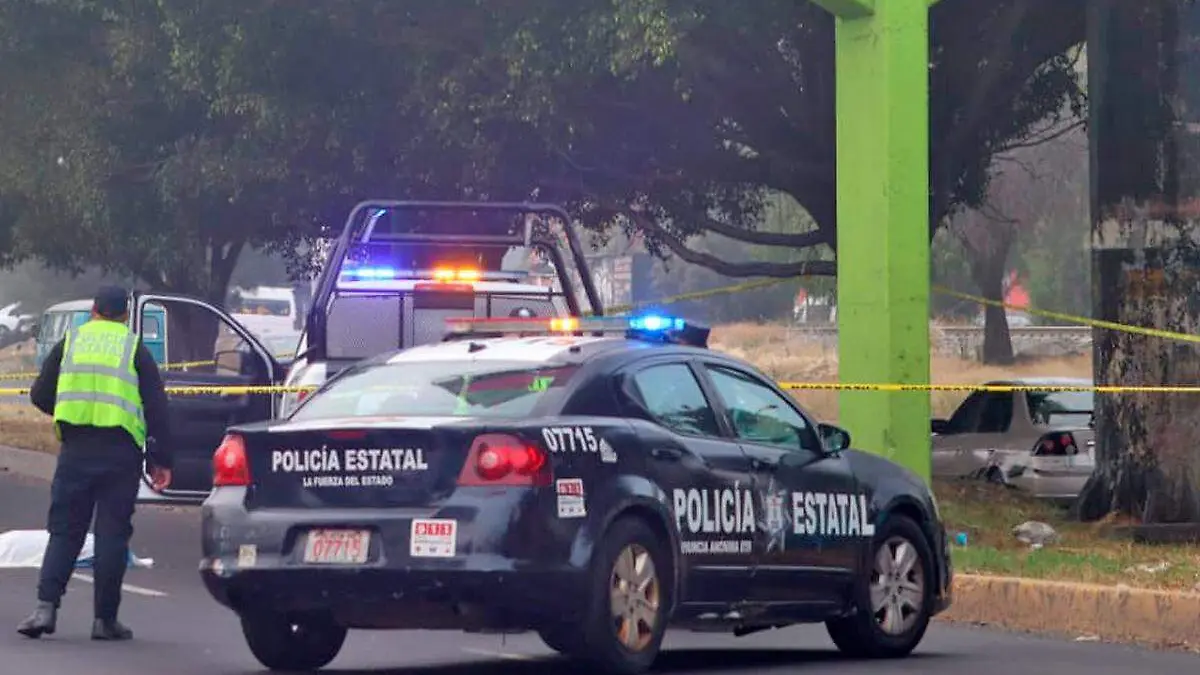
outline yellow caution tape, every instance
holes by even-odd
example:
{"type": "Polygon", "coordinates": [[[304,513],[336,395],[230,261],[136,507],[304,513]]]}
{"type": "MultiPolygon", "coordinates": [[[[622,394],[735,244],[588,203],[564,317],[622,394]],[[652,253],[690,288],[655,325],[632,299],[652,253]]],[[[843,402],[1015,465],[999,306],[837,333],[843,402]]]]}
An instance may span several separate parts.
{"type": "Polygon", "coordinates": [[[1196,335],[1145,327],[1124,324],[1046,310],[1015,305],[953,290],[935,285],[932,290],[937,293],[983,305],[1002,308],[1007,310],[1020,311],[1028,314],[1091,327],[1166,339],[1196,343],[1200,343],[1200,336],[1196,335]]]}
{"type": "MultiPolygon", "coordinates": [[[[179,362],[159,365],[159,370],[182,370],[192,368],[207,366],[216,366],[215,360],[208,360],[206,361],[195,361],[179,362]]],[[[7,381],[33,379],[37,377],[39,373],[30,371],[31,372],[7,373],[0,373],[0,381],[7,381]]],[[[288,358],[294,356],[294,352],[276,354],[274,358],[288,358]]]]}
{"type": "MultiPolygon", "coordinates": [[[[1172,385],[1125,386],[1121,385],[1045,385],[991,384],[900,384],[876,383],[800,382],[780,382],[779,387],[789,390],[830,391],[927,392],[1070,392],[1124,394],[1151,393],[1178,393],[1200,394],[1200,386],[1172,385]]],[[[294,386],[268,385],[257,386],[173,386],[165,388],[169,395],[236,395],[297,393],[316,389],[316,385],[294,386]]],[[[0,396],[27,395],[29,388],[0,388],[0,396]]]]}

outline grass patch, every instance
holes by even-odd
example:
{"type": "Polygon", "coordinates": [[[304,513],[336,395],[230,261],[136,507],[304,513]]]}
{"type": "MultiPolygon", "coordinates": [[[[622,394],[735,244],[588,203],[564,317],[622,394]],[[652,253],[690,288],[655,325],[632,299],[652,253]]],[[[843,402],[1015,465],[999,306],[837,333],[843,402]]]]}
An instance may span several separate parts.
{"type": "Polygon", "coordinates": [[[1193,545],[1148,546],[1105,537],[1107,523],[1081,523],[1069,521],[1065,511],[1007,488],[976,481],[937,481],[934,486],[944,522],[952,540],[958,532],[966,533],[968,540],[966,547],[951,545],[956,572],[988,574],[1114,585],[1123,584],[1135,587],[1192,590],[1200,581],[1200,547],[1193,545]],[[1028,520],[1042,521],[1050,525],[1060,534],[1061,541],[1038,550],[1018,541],[1011,532],[1014,527],[1028,520]]]}
{"type": "Polygon", "coordinates": [[[50,418],[29,404],[0,403],[0,445],[4,445],[53,454],[57,454],[59,447],[50,418]]]}

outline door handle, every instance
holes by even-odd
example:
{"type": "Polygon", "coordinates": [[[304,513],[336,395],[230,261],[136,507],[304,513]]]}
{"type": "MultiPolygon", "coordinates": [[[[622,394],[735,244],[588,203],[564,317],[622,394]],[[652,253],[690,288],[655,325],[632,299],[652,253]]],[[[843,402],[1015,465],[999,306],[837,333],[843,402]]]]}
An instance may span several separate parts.
{"type": "Polygon", "coordinates": [[[757,459],[753,459],[751,463],[752,470],[766,472],[775,472],[781,466],[776,462],[768,462],[757,459]]]}
{"type": "Polygon", "coordinates": [[[681,450],[673,448],[662,448],[661,447],[651,449],[650,454],[652,458],[664,461],[678,461],[682,459],[683,453],[681,450]]]}

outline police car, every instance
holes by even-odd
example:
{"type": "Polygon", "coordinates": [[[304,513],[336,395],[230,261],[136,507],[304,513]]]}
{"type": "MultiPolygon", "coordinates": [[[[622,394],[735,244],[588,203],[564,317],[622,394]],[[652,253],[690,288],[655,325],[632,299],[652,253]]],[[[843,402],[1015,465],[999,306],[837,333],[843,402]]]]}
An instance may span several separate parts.
{"type": "Polygon", "coordinates": [[[250,650],[268,669],[316,670],[336,658],[349,629],[443,629],[473,631],[536,631],[551,648],[611,672],[638,673],[652,665],[667,627],[742,634],[800,623],[824,622],[839,649],[859,657],[900,657],[915,649],[933,615],[950,605],[951,573],[946,538],[933,495],[919,477],[875,455],[850,450],[846,431],[816,422],[767,378],[743,361],[706,350],[707,329],[667,317],[451,321],[448,341],[377,356],[341,372],[304,401],[287,419],[230,428],[214,457],[213,491],[203,505],[202,578],[212,597],[238,614],[250,650]]]}

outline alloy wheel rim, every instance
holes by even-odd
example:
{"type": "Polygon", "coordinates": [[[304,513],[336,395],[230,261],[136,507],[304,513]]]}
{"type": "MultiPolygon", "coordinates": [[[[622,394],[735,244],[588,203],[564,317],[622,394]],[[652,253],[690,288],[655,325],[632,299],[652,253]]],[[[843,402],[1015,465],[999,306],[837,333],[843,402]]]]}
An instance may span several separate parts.
{"type": "Polygon", "coordinates": [[[647,549],[637,544],[630,544],[623,549],[615,561],[610,578],[610,607],[612,622],[618,641],[627,649],[635,652],[644,650],[650,645],[658,625],[661,599],[661,585],[651,555],[647,549]]]}
{"type": "Polygon", "coordinates": [[[925,582],[923,566],[916,548],[911,542],[902,537],[894,537],[885,541],[876,552],[870,586],[871,606],[874,620],[881,631],[890,636],[902,635],[912,629],[918,622],[924,610],[925,582]]]}

